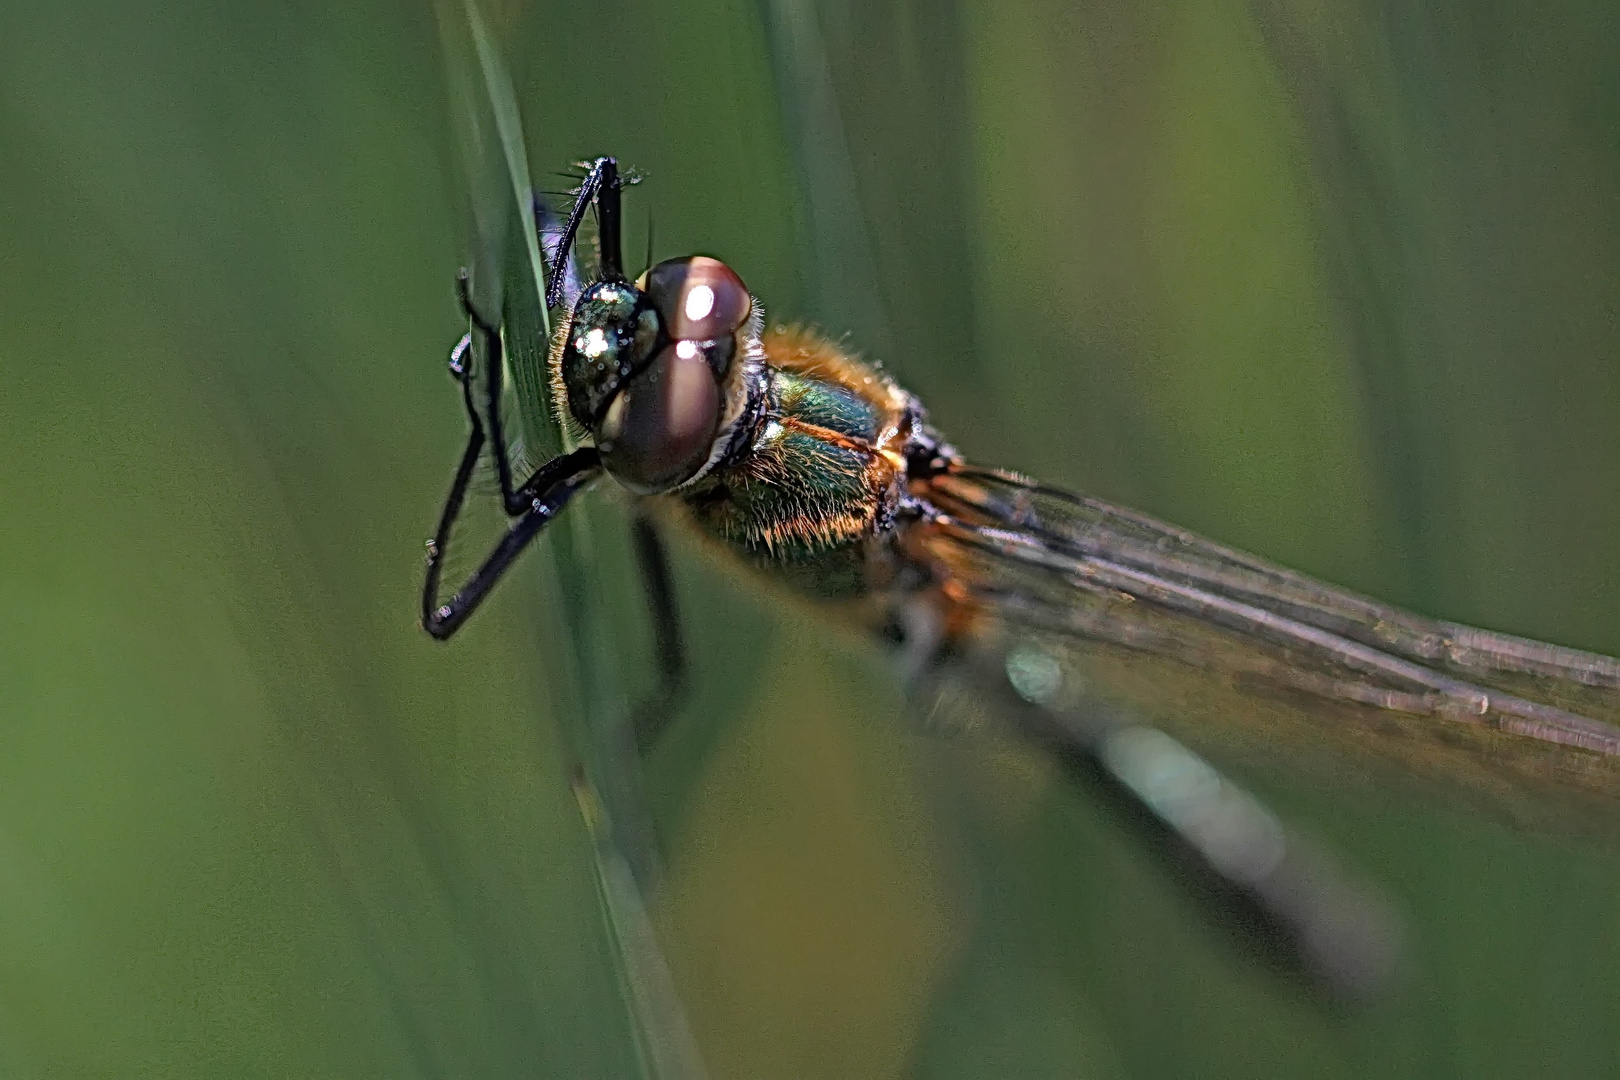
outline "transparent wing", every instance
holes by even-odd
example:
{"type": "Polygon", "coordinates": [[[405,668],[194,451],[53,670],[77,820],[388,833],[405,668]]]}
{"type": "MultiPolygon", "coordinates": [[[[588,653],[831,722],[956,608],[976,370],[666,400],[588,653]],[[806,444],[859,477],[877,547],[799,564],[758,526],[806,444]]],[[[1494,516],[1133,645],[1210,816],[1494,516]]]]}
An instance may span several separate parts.
{"type": "Polygon", "coordinates": [[[976,619],[972,642],[989,657],[1038,656],[1061,666],[1094,697],[1116,701],[1198,748],[1356,779],[1397,770],[1497,806],[1517,820],[1620,836],[1620,664],[1611,658],[1425,618],[1297,574],[1123,508],[1049,489],[1012,474],[964,467],[930,480],[922,493],[941,513],[916,534],[926,557],[947,570],[976,619]]]}

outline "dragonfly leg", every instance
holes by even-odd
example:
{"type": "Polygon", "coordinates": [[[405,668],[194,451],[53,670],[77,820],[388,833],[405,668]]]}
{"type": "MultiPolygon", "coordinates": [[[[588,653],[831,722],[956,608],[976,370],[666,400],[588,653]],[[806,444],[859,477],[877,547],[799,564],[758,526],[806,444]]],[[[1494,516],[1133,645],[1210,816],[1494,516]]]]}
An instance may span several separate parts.
{"type": "Polygon", "coordinates": [[[578,263],[571,242],[566,248],[563,242],[565,223],[553,210],[542,193],[533,192],[532,201],[538,239],[546,266],[554,268],[547,276],[557,280],[557,302],[563,307],[571,309],[583,287],[578,263]]]}
{"type": "Polygon", "coordinates": [[[554,308],[560,303],[571,250],[586,211],[594,201],[597,209],[601,277],[606,280],[623,281],[620,229],[621,181],[616,159],[606,156],[598,158],[592,163],[581,184],[575,203],[559,236],[551,273],[546,290],[546,304],[554,308]]]}
{"type": "Polygon", "coordinates": [[[665,548],[653,522],[645,514],[637,514],[632,523],[632,540],[654,631],[658,684],[652,693],[635,707],[631,719],[637,746],[644,755],[658,742],[687,689],[687,669],[683,635],[665,548]]]}
{"type": "Polygon", "coordinates": [[[482,602],[519,554],[579,491],[600,475],[598,452],[588,447],[554,459],[539,468],[522,490],[529,504],[477,569],[447,602],[439,602],[440,581],[451,530],[460,512],[485,437],[471,402],[471,388],[464,382],[464,397],[474,425],[433,537],[428,543],[427,567],[421,601],[421,624],[429,635],[440,640],[450,638],[482,602]]]}
{"type": "Polygon", "coordinates": [[[546,462],[514,491],[499,425],[499,372],[501,368],[500,333],[479,315],[471,302],[466,270],[458,274],[458,291],[473,328],[452,349],[448,365],[460,388],[469,426],[468,438],[427,552],[427,566],[421,600],[421,624],[429,635],[441,641],[450,637],[480,604],[524,547],[561,511],[576,492],[593,481],[600,471],[598,453],[590,446],[546,462]],[[517,519],[471,578],[444,604],[439,601],[443,562],[452,529],[462,509],[485,442],[493,441],[505,512],[517,519]],[[488,408],[491,427],[488,436],[474,401],[474,333],[484,337],[490,369],[488,408]]]}
{"type": "Polygon", "coordinates": [[[523,484],[514,486],[512,468],[503,428],[500,405],[504,367],[502,339],[498,328],[483,317],[472,302],[468,272],[464,269],[457,274],[458,298],[472,328],[452,352],[450,366],[452,373],[462,385],[470,419],[476,431],[482,427],[473,406],[469,390],[476,379],[472,364],[472,338],[475,333],[484,345],[485,363],[488,369],[485,379],[485,414],[488,424],[488,435],[503,506],[508,516],[516,518],[526,513],[531,502],[530,493],[540,472],[530,476],[523,484]]]}

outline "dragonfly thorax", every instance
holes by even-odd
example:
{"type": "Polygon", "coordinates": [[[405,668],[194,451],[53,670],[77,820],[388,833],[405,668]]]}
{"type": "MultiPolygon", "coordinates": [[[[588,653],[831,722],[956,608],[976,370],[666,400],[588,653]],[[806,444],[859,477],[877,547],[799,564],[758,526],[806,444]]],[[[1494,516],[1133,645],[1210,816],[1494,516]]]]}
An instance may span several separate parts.
{"type": "Polygon", "coordinates": [[[649,269],[635,284],[609,278],[586,287],[575,304],[557,363],[570,414],[593,435],[605,470],[638,495],[668,491],[699,476],[711,461],[727,417],[738,411],[726,400],[737,384],[731,376],[735,358],[746,351],[754,301],[740,278],[727,265],[705,256],[668,260],[649,269]]]}

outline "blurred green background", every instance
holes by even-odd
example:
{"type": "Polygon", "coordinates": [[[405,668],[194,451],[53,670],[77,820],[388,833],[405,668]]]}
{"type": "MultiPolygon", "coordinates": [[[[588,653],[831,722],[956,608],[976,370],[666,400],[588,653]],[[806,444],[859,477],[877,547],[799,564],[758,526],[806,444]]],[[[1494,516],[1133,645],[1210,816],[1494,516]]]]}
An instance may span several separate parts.
{"type": "MultiPolygon", "coordinates": [[[[446,649],[414,626],[421,551],[464,433],[443,355],[461,329],[451,285],[467,221],[435,18],[427,3],[196,5],[154,2],[0,7],[0,342],[6,616],[0,654],[0,1072],[8,1076],[620,1076],[636,1067],[546,664],[557,632],[513,586],[446,649]]],[[[1433,614],[1620,654],[1620,373],[1615,324],[1620,304],[1620,9],[1605,3],[1305,2],[753,5],[720,2],[500,10],[537,175],[610,151],[647,175],[632,197],[633,238],[650,212],[661,257],[699,249],[726,257],[779,317],[815,320],[885,361],[967,453],[1143,509],[1321,576],[1433,614]]],[[[1249,780],[1399,898],[1412,920],[1411,965],[1391,998],[1359,1012],[1331,1009],[1257,963],[1113,823],[1031,758],[920,735],[872,655],[745,589],[682,547],[675,576],[692,613],[697,690],[646,771],[668,862],[651,914],[711,1076],[1598,1076],[1620,1059],[1620,857],[1568,839],[1517,835],[1485,816],[1394,789],[1256,775],[1249,780]]]]}

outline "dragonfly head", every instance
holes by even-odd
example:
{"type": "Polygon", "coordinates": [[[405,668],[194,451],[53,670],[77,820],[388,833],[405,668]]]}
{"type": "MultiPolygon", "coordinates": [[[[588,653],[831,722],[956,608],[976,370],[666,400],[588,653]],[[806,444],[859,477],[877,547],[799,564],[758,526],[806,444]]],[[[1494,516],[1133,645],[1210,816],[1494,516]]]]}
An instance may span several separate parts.
{"type": "Polygon", "coordinates": [[[702,255],[662,261],[634,283],[610,279],[591,284],[576,300],[560,359],[560,372],[572,416],[593,435],[605,469],[629,490],[642,494],[670,491],[701,473],[709,463],[732,408],[728,400],[735,361],[746,349],[754,303],[741,278],[722,262],[702,255]]]}

